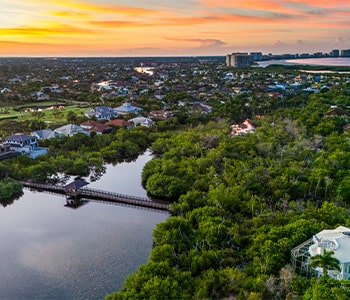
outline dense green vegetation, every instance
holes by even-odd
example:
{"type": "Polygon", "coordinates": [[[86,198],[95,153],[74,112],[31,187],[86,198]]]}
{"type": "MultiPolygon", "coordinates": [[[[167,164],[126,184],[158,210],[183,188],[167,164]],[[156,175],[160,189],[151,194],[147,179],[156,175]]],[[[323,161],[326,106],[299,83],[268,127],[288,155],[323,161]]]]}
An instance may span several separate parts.
{"type": "Polygon", "coordinates": [[[18,182],[8,177],[3,180],[0,181],[0,203],[4,206],[6,206],[10,204],[18,197],[22,195],[22,185],[18,182]]]}
{"type": "MultiPolygon", "coordinates": [[[[263,83],[268,78],[293,72],[292,76],[299,74],[297,68],[274,66],[263,71],[256,69],[248,82],[225,83],[223,87],[231,91],[235,86],[249,88],[250,92],[233,95],[229,93],[213,93],[208,102],[213,108],[212,114],[190,113],[190,106],[178,107],[178,100],[188,100],[193,96],[183,91],[169,91],[162,101],[173,110],[175,118],[158,122],[154,128],[114,129],[111,134],[86,136],[82,134],[44,141],[41,145],[49,148],[49,154],[33,160],[25,155],[0,162],[1,189],[5,196],[19,188],[11,178],[31,180],[37,182],[58,182],[63,174],[89,176],[96,180],[104,170],[104,162],[116,162],[123,159],[132,160],[149,147],[156,157],[143,168],[142,181],[148,192],[153,196],[171,201],[171,216],[163,223],[159,224],[153,232],[154,246],[148,262],[128,278],[121,290],[107,297],[107,299],[270,299],[348,299],[350,292],[349,282],[334,281],[327,277],[311,280],[295,272],[290,265],[290,250],[323,229],[350,225],[349,210],[350,186],[350,135],[342,129],[349,121],[346,115],[324,116],[332,105],[348,110],[350,91],[349,82],[343,82],[341,76],[333,82],[331,87],[314,94],[299,92],[277,97],[266,96],[263,83]],[[230,124],[240,122],[249,117],[257,129],[251,134],[236,136],[230,135],[230,124]]],[[[0,135],[4,136],[13,129],[26,131],[41,128],[43,115],[35,114],[23,119],[2,121],[0,135]]],[[[141,95],[138,100],[146,111],[159,108],[159,101],[141,95]]],[[[72,112],[51,117],[56,120],[78,121],[79,115],[72,112]]],[[[92,103],[98,97],[84,92],[78,96],[92,103]]],[[[219,80],[215,67],[208,76],[215,82],[219,80]]],[[[194,84],[203,78],[189,77],[188,82],[194,84]]],[[[107,104],[117,104],[125,99],[110,99],[107,104]]],[[[311,82],[306,82],[304,86],[311,86],[311,82]]]]}
{"type": "Polygon", "coordinates": [[[340,88],[326,93],[292,97],[263,118],[254,118],[253,123],[257,126],[256,133],[234,137],[229,134],[229,121],[225,119],[217,120],[184,130],[166,134],[160,134],[150,147],[157,157],[145,165],[142,175],[143,182],[150,194],[175,200],[171,208],[172,216],[154,229],[154,248],[151,253],[149,262],[128,278],[121,291],[107,297],[107,299],[219,299],[227,297],[242,299],[334,299],[346,299],[350,292],[348,284],[329,279],[309,280],[294,272],[290,266],[290,250],[323,229],[339,225],[350,226],[350,219],[348,215],[350,191],[350,136],[343,132],[343,125],[348,123],[347,117],[338,116],[327,117],[323,114],[333,105],[345,106],[349,99],[340,88]],[[324,294],[319,291],[333,287],[324,294]]]}
{"type": "Polygon", "coordinates": [[[26,156],[19,156],[10,160],[6,160],[0,161],[0,178],[10,177],[22,180],[29,180],[35,182],[57,182],[60,178],[59,174],[89,176],[96,180],[104,171],[104,161],[116,162],[119,160],[134,160],[138,155],[146,150],[150,142],[147,128],[138,128],[134,130],[116,129],[112,134],[102,135],[92,135],[91,137],[84,134],[78,134],[71,137],[64,137],[52,139],[44,141],[41,145],[49,148],[49,153],[34,160],[26,156]]]}

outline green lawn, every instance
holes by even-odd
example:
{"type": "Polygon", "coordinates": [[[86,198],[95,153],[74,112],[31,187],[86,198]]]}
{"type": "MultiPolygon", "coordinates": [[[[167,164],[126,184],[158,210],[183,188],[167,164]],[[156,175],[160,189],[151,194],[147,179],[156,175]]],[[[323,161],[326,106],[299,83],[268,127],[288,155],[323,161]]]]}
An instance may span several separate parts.
{"type": "Polygon", "coordinates": [[[57,101],[46,101],[44,102],[39,102],[27,103],[24,105],[19,105],[15,107],[4,108],[0,108],[0,120],[4,120],[9,119],[21,121],[28,120],[39,119],[46,122],[57,123],[66,123],[66,114],[68,111],[72,111],[78,116],[83,116],[85,112],[89,107],[82,108],[80,104],[65,104],[64,108],[58,110],[48,109],[46,108],[53,105],[57,105],[57,101]],[[43,115],[39,117],[30,111],[25,111],[25,108],[30,108],[33,107],[38,108],[43,107],[40,112],[43,112],[43,115]],[[4,112],[6,108],[6,113],[4,112]]]}

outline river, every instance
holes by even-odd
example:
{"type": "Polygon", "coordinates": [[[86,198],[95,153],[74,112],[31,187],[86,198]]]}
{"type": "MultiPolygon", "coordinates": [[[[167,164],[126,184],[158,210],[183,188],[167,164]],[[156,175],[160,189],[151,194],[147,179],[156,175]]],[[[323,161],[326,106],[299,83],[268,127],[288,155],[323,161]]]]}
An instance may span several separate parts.
{"type": "MultiPolygon", "coordinates": [[[[147,261],[152,245],[152,231],[158,222],[162,222],[168,217],[168,213],[146,210],[137,208],[90,202],[76,209],[68,208],[64,206],[66,199],[60,196],[25,190],[24,195],[12,204],[4,208],[0,207],[0,261],[1,265],[0,280],[0,299],[103,299],[105,295],[120,289],[127,276],[135,271],[139,266],[147,261]]],[[[101,179],[90,184],[91,187],[139,196],[146,196],[146,191],[142,188],[140,175],[143,166],[151,158],[148,152],[138,158],[135,162],[118,164],[114,166],[107,165],[106,172],[101,179]]]]}

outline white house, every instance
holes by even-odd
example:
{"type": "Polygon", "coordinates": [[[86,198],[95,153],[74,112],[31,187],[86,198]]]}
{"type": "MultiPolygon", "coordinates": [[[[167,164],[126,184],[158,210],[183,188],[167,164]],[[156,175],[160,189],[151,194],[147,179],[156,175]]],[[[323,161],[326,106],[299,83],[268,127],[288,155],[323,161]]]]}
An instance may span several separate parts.
{"type": "Polygon", "coordinates": [[[77,125],[73,124],[67,124],[54,130],[58,135],[63,136],[72,136],[78,133],[83,133],[87,135],[90,135],[89,131],[85,130],[81,127],[77,125]]]}
{"type": "Polygon", "coordinates": [[[142,111],[142,108],[141,108],[134,106],[127,102],[126,102],[121,106],[115,108],[115,109],[119,115],[126,115],[131,113],[136,114],[141,111],[142,111]]]}
{"type": "Polygon", "coordinates": [[[234,124],[230,126],[231,130],[231,135],[237,136],[238,135],[243,135],[248,133],[252,133],[255,131],[255,127],[254,127],[249,119],[247,119],[241,124],[234,124]]]}
{"type": "Polygon", "coordinates": [[[31,135],[37,138],[38,140],[49,139],[56,137],[57,137],[61,136],[56,132],[49,128],[48,129],[38,130],[31,133],[31,135]]]}
{"type": "Polygon", "coordinates": [[[10,93],[12,92],[12,90],[6,87],[2,89],[1,89],[0,93],[1,91],[1,94],[10,93]]]}
{"type": "Polygon", "coordinates": [[[318,267],[314,268],[310,268],[311,258],[318,254],[322,255],[326,249],[326,251],[334,251],[334,257],[339,259],[341,271],[333,270],[328,270],[328,275],[334,279],[345,280],[350,280],[350,228],[340,226],[335,229],[328,230],[324,230],[314,235],[311,239],[296,247],[292,251],[292,261],[294,266],[310,273],[314,273],[318,276],[322,276],[322,268],[318,267]]]}
{"type": "Polygon", "coordinates": [[[118,114],[117,110],[108,106],[96,106],[96,107],[85,112],[85,116],[89,118],[94,117],[98,120],[105,120],[110,121],[108,120],[117,118],[118,114]]]}
{"type": "Polygon", "coordinates": [[[130,122],[134,124],[134,126],[138,126],[151,127],[154,123],[151,119],[144,117],[140,116],[142,117],[138,117],[128,120],[128,122],[130,122]]]}

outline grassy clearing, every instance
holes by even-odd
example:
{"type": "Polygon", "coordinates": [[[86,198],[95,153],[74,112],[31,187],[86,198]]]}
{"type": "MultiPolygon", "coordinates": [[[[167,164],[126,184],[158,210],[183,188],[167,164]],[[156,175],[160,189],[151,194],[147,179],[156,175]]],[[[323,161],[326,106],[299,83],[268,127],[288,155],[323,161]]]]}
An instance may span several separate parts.
{"type": "Polygon", "coordinates": [[[61,123],[66,122],[66,116],[67,112],[72,111],[78,116],[83,116],[85,112],[90,107],[86,107],[80,103],[67,104],[62,101],[47,101],[43,102],[34,102],[23,104],[16,106],[6,107],[0,108],[0,120],[7,120],[9,119],[21,121],[30,120],[36,120],[40,119],[41,121],[55,123],[61,123]],[[32,109],[42,112],[43,113],[39,116],[28,109],[32,109]],[[62,104],[63,108],[59,109],[52,109],[52,106],[62,104]]]}

